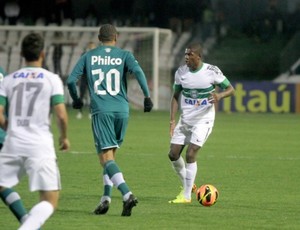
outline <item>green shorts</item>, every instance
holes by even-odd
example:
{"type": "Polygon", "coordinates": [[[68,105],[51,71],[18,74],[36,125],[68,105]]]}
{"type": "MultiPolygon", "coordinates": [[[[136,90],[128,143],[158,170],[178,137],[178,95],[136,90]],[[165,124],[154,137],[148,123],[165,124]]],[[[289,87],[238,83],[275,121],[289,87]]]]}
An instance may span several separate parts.
{"type": "Polygon", "coordinates": [[[101,153],[103,150],[113,148],[119,148],[122,143],[127,129],[128,123],[129,113],[99,113],[92,116],[92,127],[95,145],[97,153],[101,153]]]}

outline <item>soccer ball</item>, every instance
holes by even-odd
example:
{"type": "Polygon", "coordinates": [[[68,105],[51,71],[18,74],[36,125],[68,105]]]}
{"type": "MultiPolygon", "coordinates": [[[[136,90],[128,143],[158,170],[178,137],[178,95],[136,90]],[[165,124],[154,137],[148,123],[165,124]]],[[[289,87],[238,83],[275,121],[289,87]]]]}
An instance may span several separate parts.
{"type": "Polygon", "coordinates": [[[205,184],[198,188],[197,192],[196,193],[196,197],[199,203],[204,206],[210,206],[214,205],[217,201],[219,195],[218,190],[214,186],[209,184],[205,184]]]}

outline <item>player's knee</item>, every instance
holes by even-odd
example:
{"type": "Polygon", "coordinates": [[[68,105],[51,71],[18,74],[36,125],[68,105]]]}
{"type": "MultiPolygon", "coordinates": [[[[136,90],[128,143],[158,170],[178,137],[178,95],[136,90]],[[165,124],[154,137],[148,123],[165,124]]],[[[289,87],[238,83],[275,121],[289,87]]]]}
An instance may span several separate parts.
{"type": "Polygon", "coordinates": [[[189,148],[187,152],[186,153],[186,162],[188,163],[192,163],[196,161],[197,154],[200,148],[199,146],[194,146],[190,148],[189,148]]]}
{"type": "Polygon", "coordinates": [[[179,159],[180,155],[181,154],[176,154],[175,152],[171,151],[168,153],[168,156],[171,161],[175,161],[179,159]]]}
{"type": "Polygon", "coordinates": [[[187,153],[186,158],[186,162],[188,163],[192,163],[196,162],[196,155],[188,155],[187,153]]]}

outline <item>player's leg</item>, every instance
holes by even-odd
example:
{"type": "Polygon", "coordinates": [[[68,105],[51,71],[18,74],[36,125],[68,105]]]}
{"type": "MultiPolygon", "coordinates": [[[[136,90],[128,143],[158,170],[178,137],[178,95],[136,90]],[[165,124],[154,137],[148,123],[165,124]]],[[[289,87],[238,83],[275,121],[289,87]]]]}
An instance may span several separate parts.
{"type": "Polygon", "coordinates": [[[39,229],[50,217],[53,213],[56,207],[57,207],[59,196],[59,191],[40,191],[40,202],[33,206],[31,210],[30,209],[29,214],[27,218],[24,223],[20,226],[19,230],[35,229],[39,229]]]}
{"type": "Polygon", "coordinates": [[[169,203],[187,203],[191,201],[186,200],[183,195],[183,190],[186,186],[186,167],[185,162],[181,154],[185,146],[185,141],[187,137],[188,133],[185,129],[183,125],[182,126],[181,121],[180,120],[174,130],[174,133],[171,140],[170,150],[168,156],[171,162],[172,167],[175,171],[177,175],[178,175],[182,185],[181,190],[179,194],[174,200],[170,200],[169,203]]]}
{"type": "MultiPolygon", "coordinates": [[[[102,161],[101,164],[103,167],[103,179],[104,189],[103,196],[101,198],[101,202],[108,201],[110,204],[111,202],[111,195],[113,186],[113,182],[110,179],[107,171],[104,166],[104,164],[102,161]]],[[[113,158],[115,161],[115,151],[113,151],[113,158]]]]}
{"type": "Polygon", "coordinates": [[[31,192],[36,191],[40,191],[40,202],[33,206],[29,212],[29,214],[24,223],[20,226],[19,230],[32,229],[38,229],[50,218],[57,206],[59,197],[59,191],[61,188],[60,174],[59,170],[57,166],[56,160],[53,156],[52,158],[28,158],[25,163],[25,168],[29,178],[29,186],[31,192]]]}
{"type": "Polygon", "coordinates": [[[10,210],[18,220],[21,224],[26,219],[27,215],[27,211],[23,203],[19,194],[11,188],[0,187],[0,196],[3,202],[8,206],[10,210]]]}
{"type": "MultiPolygon", "coordinates": [[[[104,174],[108,174],[107,181],[110,180],[115,187],[120,191],[123,197],[124,204],[123,205],[123,216],[130,216],[132,207],[136,205],[137,201],[130,190],[124,179],[123,174],[119,168],[115,160],[116,149],[120,146],[123,140],[126,130],[128,122],[128,114],[126,113],[122,114],[118,113],[119,114],[97,114],[92,117],[92,127],[97,150],[98,150],[99,154],[98,154],[100,162],[104,169],[104,174]],[[124,206],[126,210],[124,214],[124,206]]],[[[96,209],[101,208],[103,202],[100,201],[100,203],[96,209]]],[[[99,212],[95,214],[105,214],[107,210],[103,213],[99,212]]]]}
{"type": "Polygon", "coordinates": [[[188,133],[185,128],[186,127],[181,124],[181,120],[180,119],[174,130],[174,132],[171,141],[170,150],[168,156],[171,162],[172,167],[175,171],[179,177],[182,184],[182,187],[185,187],[185,182],[186,172],[185,163],[183,158],[181,154],[185,146],[185,141],[187,137],[188,133]]]}
{"type": "MultiPolygon", "coordinates": [[[[101,197],[99,202],[93,212],[94,214],[99,215],[106,214],[109,208],[109,206],[111,202],[111,196],[113,185],[113,184],[104,165],[105,165],[105,159],[104,159],[100,156],[102,153],[102,149],[104,145],[106,147],[111,145],[112,146],[117,147],[117,143],[110,144],[111,142],[109,138],[111,134],[105,132],[108,132],[105,130],[109,130],[113,128],[109,127],[103,128],[101,127],[105,127],[105,122],[109,122],[108,123],[106,123],[111,125],[110,119],[108,116],[100,114],[95,114],[92,119],[92,127],[96,150],[99,154],[98,155],[99,161],[102,166],[103,170],[102,176],[103,184],[103,194],[101,197]]],[[[108,155],[107,156],[111,157],[111,160],[115,160],[113,152],[112,156],[108,155]]]]}
{"type": "MultiPolygon", "coordinates": [[[[132,208],[139,202],[129,189],[128,185],[127,184],[124,179],[124,185],[120,186],[120,190],[123,196],[123,210],[121,215],[124,216],[130,216],[132,208]]],[[[127,113],[121,114],[123,113],[119,113],[115,115],[115,126],[116,134],[115,132],[117,142],[119,146],[121,146],[123,142],[126,132],[128,124],[128,115],[127,113]]],[[[114,154],[114,158],[115,158],[116,150],[115,148],[114,154]]]]}
{"type": "Polygon", "coordinates": [[[4,156],[3,153],[0,158],[0,197],[4,203],[10,210],[20,223],[21,223],[26,219],[27,215],[27,211],[24,205],[20,196],[12,187],[18,184],[20,179],[24,172],[22,169],[22,158],[9,155],[4,156]]]}
{"type": "Polygon", "coordinates": [[[111,196],[113,185],[113,184],[109,177],[108,173],[106,169],[104,169],[103,172],[103,176],[104,188],[104,192],[102,197],[101,200],[108,200],[110,204],[111,200],[111,196]]]}
{"type": "Polygon", "coordinates": [[[182,150],[183,152],[184,145],[171,144],[170,149],[168,156],[171,162],[172,167],[175,171],[179,177],[182,184],[182,187],[185,187],[185,183],[186,171],[185,163],[183,157],[181,156],[182,150]]]}
{"type": "Polygon", "coordinates": [[[212,127],[211,124],[205,125],[207,124],[197,124],[199,125],[195,125],[192,131],[191,139],[186,152],[186,186],[184,190],[184,196],[188,198],[191,197],[191,192],[195,183],[195,179],[197,174],[198,167],[197,166],[197,154],[208,138],[212,131],[212,127]]]}
{"type": "Polygon", "coordinates": [[[187,199],[191,199],[191,192],[193,189],[197,172],[197,164],[196,159],[197,153],[201,147],[191,143],[188,147],[186,153],[186,177],[185,179],[186,181],[184,189],[184,195],[187,199]]]}
{"type": "Polygon", "coordinates": [[[97,215],[101,215],[106,214],[109,208],[109,206],[111,202],[111,197],[113,185],[113,183],[110,179],[106,169],[104,166],[104,162],[103,161],[102,163],[100,158],[100,163],[103,167],[103,177],[102,175],[103,181],[103,186],[104,186],[102,198],[101,196],[100,201],[94,210],[93,213],[97,215]]]}
{"type": "Polygon", "coordinates": [[[124,179],[123,173],[122,172],[117,164],[115,160],[110,157],[112,155],[111,151],[104,151],[103,153],[99,155],[104,163],[104,167],[107,172],[108,175],[114,186],[118,188],[118,189],[121,193],[123,198],[123,207],[122,216],[130,216],[131,214],[131,209],[136,205],[138,201],[137,200],[133,195],[124,179]]]}
{"type": "Polygon", "coordinates": [[[181,153],[184,147],[184,145],[171,144],[169,155],[169,159],[171,160],[172,169],[173,168],[179,177],[182,184],[181,190],[179,194],[177,195],[175,199],[169,201],[169,203],[190,203],[191,201],[192,200],[188,197],[184,197],[184,189],[186,186],[186,174],[187,172],[185,163],[183,158],[181,155],[181,153]]]}

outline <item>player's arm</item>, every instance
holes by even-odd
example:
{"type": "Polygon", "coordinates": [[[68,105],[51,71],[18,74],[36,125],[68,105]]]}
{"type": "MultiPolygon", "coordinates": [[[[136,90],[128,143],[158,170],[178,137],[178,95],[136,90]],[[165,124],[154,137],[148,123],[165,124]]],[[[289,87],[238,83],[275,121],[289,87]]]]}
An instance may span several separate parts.
{"type": "Polygon", "coordinates": [[[139,65],[136,65],[132,70],[132,72],[135,76],[142,90],[145,97],[144,100],[144,112],[149,112],[152,110],[153,104],[150,97],[150,94],[146,79],[145,75],[143,71],[139,65]]]}
{"type": "Polygon", "coordinates": [[[68,122],[68,117],[65,105],[63,96],[61,95],[57,95],[53,96],[51,101],[52,101],[53,108],[57,119],[57,124],[60,136],[59,137],[59,149],[65,151],[67,151],[70,147],[70,143],[67,136],[68,122]]]}
{"type": "Polygon", "coordinates": [[[132,53],[128,52],[127,53],[126,58],[125,63],[126,61],[126,66],[128,69],[129,73],[133,73],[137,80],[141,88],[145,98],[144,99],[144,112],[150,112],[152,109],[153,105],[152,101],[150,97],[150,94],[147,82],[146,77],[143,70],[142,69],[135,58],[132,53]]]}
{"type": "Polygon", "coordinates": [[[3,128],[1,129],[6,130],[7,126],[7,121],[5,117],[5,111],[7,110],[5,110],[7,102],[6,98],[4,96],[0,96],[0,128],[3,128]]]}
{"type": "Polygon", "coordinates": [[[85,55],[83,55],[76,64],[68,78],[66,82],[70,95],[73,100],[73,108],[78,109],[80,109],[83,105],[82,101],[81,100],[78,95],[77,88],[77,82],[82,75],[83,77],[84,71],[84,59],[85,55]]]}
{"type": "Polygon", "coordinates": [[[179,106],[179,100],[182,88],[181,89],[181,85],[178,85],[174,84],[174,90],[173,95],[171,100],[170,111],[170,135],[172,138],[176,123],[176,114],[178,110],[179,106]]]}
{"type": "Polygon", "coordinates": [[[210,97],[208,99],[209,102],[212,103],[216,103],[220,101],[221,99],[234,95],[235,91],[234,87],[233,87],[227,79],[226,79],[220,84],[218,84],[218,87],[222,89],[220,92],[215,92],[211,93],[210,97]]]}
{"type": "Polygon", "coordinates": [[[135,76],[142,90],[145,97],[150,97],[149,89],[147,84],[146,77],[143,71],[140,66],[136,65],[138,66],[135,66],[132,70],[132,72],[135,76]]]}

